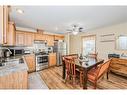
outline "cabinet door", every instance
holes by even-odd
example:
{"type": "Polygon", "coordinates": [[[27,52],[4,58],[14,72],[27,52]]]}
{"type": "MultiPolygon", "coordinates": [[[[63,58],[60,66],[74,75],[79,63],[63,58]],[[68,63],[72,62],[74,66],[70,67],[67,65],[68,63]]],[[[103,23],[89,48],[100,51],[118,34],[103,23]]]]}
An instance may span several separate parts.
{"type": "Polygon", "coordinates": [[[50,53],[49,56],[49,66],[55,66],[56,64],[56,53],[50,53]]]}
{"type": "Polygon", "coordinates": [[[7,39],[7,45],[15,45],[16,43],[16,35],[14,22],[9,22],[9,29],[7,39]]]}
{"type": "Polygon", "coordinates": [[[28,33],[26,31],[24,37],[25,35],[25,46],[33,46],[34,36],[34,34],[32,33],[28,33]]]}
{"type": "Polygon", "coordinates": [[[17,31],[16,34],[16,45],[23,46],[24,44],[24,32],[21,32],[17,31]]]}
{"type": "Polygon", "coordinates": [[[0,76],[0,89],[16,89],[14,90],[19,89],[28,89],[28,72],[25,70],[21,71],[19,71],[10,73],[6,75],[0,76]]]}
{"type": "Polygon", "coordinates": [[[0,6],[0,44],[7,44],[7,39],[8,25],[8,17],[9,17],[8,13],[9,11],[8,10],[8,6],[0,6]]]}
{"type": "Polygon", "coordinates": [[[3,6],[0,6],[0,44],[3,44],[3,31],[4,33],[3,28],[3,6]]]}
{"type": "Polygon", "coordinates": [[[64,40],[64,36],[62,35],[55,35],[55,40],[64,40]]]}
{"type": "Polygon", "coordinates": [[[46,35],[46,39],[48,47],[49,46],[54,46],[54,35],[46,35]]]}
{"type": "Polygon", "coordinates": [[[9,11],[8,6],[3,6],[4,10],[3,12],[4,18],[3,16],[4,20],[3,18],[4,22],[4,44],[7,44],[7,38],[8,34],[7,36],[8,32],[8,27],[9,15],[9,11]]]}
{"type": "Polygon", "coordinates": [[[35,40],[45,40],[45,38],[46,40],[45,35],[38,33],[36,33],[35,36],[35,40]]]}
{"type": "Polygon", "coordinates": [[[33,54],[29,54],[31,55],[25,55],[24,57],[29,70],[28,71],[28,72],[32,72],[35,71],[35,55],[33,54]]]}

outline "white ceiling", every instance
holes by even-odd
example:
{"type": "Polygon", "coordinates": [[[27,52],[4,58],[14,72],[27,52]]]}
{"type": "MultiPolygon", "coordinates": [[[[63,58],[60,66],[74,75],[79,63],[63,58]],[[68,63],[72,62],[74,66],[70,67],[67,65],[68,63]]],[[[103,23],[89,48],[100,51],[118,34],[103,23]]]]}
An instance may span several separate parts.
{"type": "Polygon", "coordinates": [[[127,21],[127,6],[89,6],[12,6],[12,9],[10,15],[12,21],[15,21],[16,25],[22,27],[37,29],[42,29],[48,32],[59,33],[63,33],[67,32],[66,29],[71,28],[69,27],[73,24],[77,24],[83,27],[84,27],[84,31],[88,30],[102,27],[106,26],[123,22],[127,21]],[[20,14],[16,12],[16,9],[19,8],[23,10],[24,12],[24,14],[20,14]]]}

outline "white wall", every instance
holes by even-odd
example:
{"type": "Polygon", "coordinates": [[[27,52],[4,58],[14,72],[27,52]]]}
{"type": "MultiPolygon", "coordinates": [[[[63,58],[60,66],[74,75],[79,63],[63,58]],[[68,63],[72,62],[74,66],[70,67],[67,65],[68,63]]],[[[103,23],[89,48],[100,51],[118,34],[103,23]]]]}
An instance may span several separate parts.
{"type": "Polygon", "coordinates": [[[127,35],[127,21],[126,23],[122,23],[120,24],[114,25],[107,27],[101,28],[94,30],[81,33],[75,36],[73,35],[70,36],[70,51],[71,55],[73,53],[78,53],[78,54],[82,53],[82,48],[81,50],[82,46],[82,41],[81,37],[84,36],[92,35],[96,35],[96,51],[98,52],[98,56],[101,58],[107,59],[108,52],[109,53],[118,53],[120,54],[124,52],[125,53],[127,53],[127,51],[123,50],[125,51],[120,50],[116,50],[115,47],[115,43],[116,45],[115,41],[113,42],[99,42],[101,41],[100,37],[101,39],[100,35],[109,34],[115,34],[114,38],[115,36],[115,38],[119,36],[120,35],[127,35]]]}
{"type": "Polygon", "coordinates": [[[64,37],[65,35],[64,41],[66,42],[67,46],[66,45],[67,49],[67,54],[69,54],[70,50],[70,34],[65,34],[64,37]]]}

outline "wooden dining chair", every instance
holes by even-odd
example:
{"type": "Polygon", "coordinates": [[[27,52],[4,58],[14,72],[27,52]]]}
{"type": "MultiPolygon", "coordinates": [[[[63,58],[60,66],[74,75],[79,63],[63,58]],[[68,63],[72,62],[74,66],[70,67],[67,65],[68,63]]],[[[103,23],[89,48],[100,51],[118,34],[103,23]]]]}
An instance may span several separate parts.
{"type": "MultiPolygon", "coordinates": [[[[78,58],[78,54],[73,54],[69,55],[63,55],[62,58],[62,62],[63,68],[67,69],[66,68],[65,65],[66,67],[65,62],[65,58],[67,57],[71,57],[71,56],[75,58],[78,58]]],[[[66,73],[64,69],[63,71],[63,79],[65,79],[66,75],[66,73]]]]}
{"type": "MultiPolygon", "coordinates": [[[[90,81],[93,85],[95,90],[97,86],[97,82],[104,74],[107,73],[107,76],[108,76],[108,70],[111,60],[109,60],[100,65],[97,68],[94,68],[89,71],[87,77],[88,76],[88,81],[90,81]]],[[[107,78],[108,78],[108,77],[107,78]]]]}
{"type": "Polygon", "coordinates": [[[73,59],[74,58],[70,59],[65,58],[66,70],[66,80],[65,78],[66,82],[69,81],[69,83],[71,79],[72,84],[75,84],[76,78],[76,69],[75,64],[73,59]]]}
{"type": "Polygon", "coordinates": [[[69,55],[63,55],[62,57],[62,61],[64,65],[64,61],[66,57],[70,58],[74,57],[72,58],[78,58],[78,54],[73,54],[69,55]]]}
{"type": "MultiPolygon", "coordinates": [[[[73,69],[75,73],[73,74],[75,74],[73,78],[75,79],[73,79],[75,82],[76,79],[75,78],[79,76],[80,82],[80,86],[82,86],[83,82],[83,70],[80,68],[76,68],[75,65],[73,69]]],[[[72,54],[70,55],[62,56],[63,64],[66,58],[67,59],[69,60],[70,59],[72,61],[69,61],[75,63],[75,60],[78,59],[78,54],[72,54]]],[[[68,68],[67,70],[68,66],[68,65],[65,66],[67,66],[66,69],[67,71],[66,71],[66,75],[67,79],[66,77],[67,81],[69,76],[67,72],[68,70],[69,72],[68,68]]],[[[66,64],[68,64],[68,62],[64,63],[66,64]]]]}

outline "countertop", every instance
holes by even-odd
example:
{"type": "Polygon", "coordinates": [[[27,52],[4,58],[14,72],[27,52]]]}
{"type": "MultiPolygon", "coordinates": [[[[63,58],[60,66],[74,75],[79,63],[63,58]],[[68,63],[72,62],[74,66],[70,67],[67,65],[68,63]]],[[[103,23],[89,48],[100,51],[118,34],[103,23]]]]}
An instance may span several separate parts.
{"type": "Polygon", "coordinates": [[[123,56],[121,57],[119,58],[121,59],[127,59],[127,56],[123,56]]]}
{"type": "Polygon", "coordinates": [[[23,57],[23,55],[19,55],[19,56],[10,57],[6,59],[6,62],[3,62],[4,66],[0,66],[0,77],[3,76],[16,72],[25,71],[29,70],[28,69],[27,65],[23,57]],[[23,62],[20,62],[21,57],[23,60],[23,62]]]}

